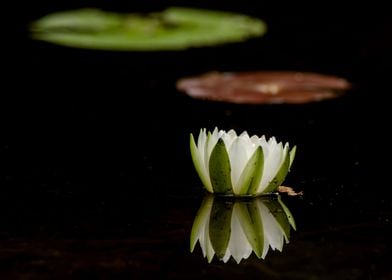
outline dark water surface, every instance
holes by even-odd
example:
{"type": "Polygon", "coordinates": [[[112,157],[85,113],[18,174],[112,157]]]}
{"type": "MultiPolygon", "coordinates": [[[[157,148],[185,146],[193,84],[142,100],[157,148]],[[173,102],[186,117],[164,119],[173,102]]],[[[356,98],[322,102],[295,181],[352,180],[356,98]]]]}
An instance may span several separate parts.
{"type": "MultiPolygon", "coordinates": [[[[328,7],[320,7],[309,13],[306,9],[289,7],[283,14],[278,4],[255,6],[245,1],[244,5],[232,2],[212,7],[247,13],[265,19],[270,29],[265,37],[240,44],[170,53],[112,53],[70,49],[29,40],[24,27],[31,20],[56,9],[84,7],[80,4],[28,6],[23,13],[8,57],[5,84],[12,87],[2,89],[3,97],[1,119],[2,132],[0,151],[0,279],[201,279],[392,279],[391,260],[391,188],[388,169],[389,148],[386,104],[389,78],[390,20],[375,11],[364,9],[351,14],[328,7]],[[283,196],[283,200],[296,220],[298,230],[292,231],[290,242],[279,252],[270,250],[265,259],[261,261],[253,254],[238,265],[232,259],[225,264],[215,258],[210,265],[203,257],[199,246],[190,254],[189,241],[193,221],[202,201],[204,193],[191,161],[189,149],[189,133],[197,133],[201,127],[246,130],[251,134],[273,136],[298,146],[297,156],[285,184],[305,193],[302,197],[283,196]],[[353,89],[339,99],[303,105],[277,105],[257,106],[216,103],[191,99],[175,89],[175,81],[185,76],[200,74],[212,70],[226,71],[279,70],[309,71],[340,76],[353,83],[353,89]]],[[[124,8],[108,3],[102,7],[116,9],[124,8]]],[[[125,8],[150,9],[140,4],[131,6],[125,8]]],[[[153,7],[162,7],[152,1],[146,1],[153,7]]]]}

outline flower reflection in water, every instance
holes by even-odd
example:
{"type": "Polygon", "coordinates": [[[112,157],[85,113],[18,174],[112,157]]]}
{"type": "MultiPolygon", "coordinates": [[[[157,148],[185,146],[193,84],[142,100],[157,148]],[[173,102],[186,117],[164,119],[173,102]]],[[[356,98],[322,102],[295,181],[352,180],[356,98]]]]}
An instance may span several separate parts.
{"type": "Polygon", "coordinates": [[[284,242],[288,243],[290,236],[290,225],[295,229],[295,222],[289,210],[284,204],[279,196],[273,198],[269,197],[262,197],[245,200],[225,200],[224,198],[207,195],[204,199],[194,221],[191,233],[190,248],[192,253],[198,240],[203,254],[210,263],[215,254],[220,261],[227,262],[232,256],[238,264],[242,259],[246,259],[254,252],[257,257],[264,259],[267,254],[269,249],[282,251],[284,242]]]}

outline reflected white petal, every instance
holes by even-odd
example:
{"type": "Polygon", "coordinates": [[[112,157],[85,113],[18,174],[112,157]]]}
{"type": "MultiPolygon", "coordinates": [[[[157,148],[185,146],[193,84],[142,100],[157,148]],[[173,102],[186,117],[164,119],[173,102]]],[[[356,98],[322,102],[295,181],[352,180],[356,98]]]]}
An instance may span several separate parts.
{"type": "Polygon", "coordinates": [[[248,241],[246,236],[242,228],[241,224],[239,220],[240,218],[237,213],[239,210],[235,209],[239,207],[238,205],[234,205],[232,218],[231,223],[231,235],[230,242],[228,248],[231,254],[237,263],[244,259],[248,258],[252,252],[252,248],[248,241]]]}
{"type": "Polygon", "coordinates": [[[265,237],[268,241],[270,246],[273,250],[277,249],[282,252],[284,238],[282,230],[269,208],[260,201],[259,206],[260,212],[263,218],[264,231],[265,237]]]}
{"type": "Polygon", "coordinates": [[[209,217],[205,227],[204,237],[204,241],[205,251],[208,261],[209,262],[211,262],[213,258],[215,253],[211,242],[209,232],[210,232],[209,229],[210,218],[209,217]]]}

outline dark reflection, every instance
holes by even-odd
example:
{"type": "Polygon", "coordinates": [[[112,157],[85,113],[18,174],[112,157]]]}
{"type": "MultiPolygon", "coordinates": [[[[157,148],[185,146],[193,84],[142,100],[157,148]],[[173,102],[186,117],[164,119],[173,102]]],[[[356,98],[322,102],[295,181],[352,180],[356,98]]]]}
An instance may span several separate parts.
{"type": "Polygon", "coordinates": [[[280,196],[274,197],[262,197],[246,200],[225,200],[224,198],[211,195],[207,195],[204,199],[200,208],[194,220],[191,233],[190,244],[191,253],[194,249],[198,240],[203,254],[210,263],[215,254],[220,261],[227,262],[232,256],[238,264],[242,259],[246,259],[254,252],[258,258],[265,258],[269,249],[282,251],[284,243],[289,243],[291,227],[296,228],[294,219],[289,210],[282,201],[280,196]]]}

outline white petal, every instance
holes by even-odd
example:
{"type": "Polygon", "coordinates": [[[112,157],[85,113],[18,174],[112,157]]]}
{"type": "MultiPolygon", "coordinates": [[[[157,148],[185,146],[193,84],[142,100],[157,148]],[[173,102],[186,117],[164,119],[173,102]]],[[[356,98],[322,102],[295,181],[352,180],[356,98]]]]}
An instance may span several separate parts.
{"type": "Polygon", "coordinates": [[[259,139],[260,138],[256,135],[253,135],[250,139],[251,143],[256,144],[254,145],[258,145],[259,139]]]}
{"type": "Polygon", "coordinates": [[[230,130],[229,132],[222,135],[222,138],[225,144],[227,150],[229,151],[232,144],[235,140],[237,137],[237,136],[234,130],[230,130]]]}
{"type": "Polygon", "coordinates": [[[227,134],[232,140],[233,142],[237,136],[236,132],[232,129],[230,131],[229,130],[227,134]]]}
{"type": "Polygon", "coordinates": [[[209,184],[209,185],[205,187],[210,191],[212,191],[212,186],[210,180],[209,174],[209,170],[208,166],[206,162],[206,156],[207,140],[207,136],[206,129],[201,129],[199,135],[197,144],[198,154],[198,158],[200,162],[201,170],[209,184]]]}
{"type": "Polygon", "coordinates": [[[204,161],[205,155],[205,150],[206,142],[207,138],[206,131],[205,129],[201,129],[201,131],[200,131],[197,143],[197,146],[199,153],[200,158],[204,166],[205,166],[205,159],[204,161]]]}
{"type": "Polygon", "coordinates": [[[213,132],[208,139],[207,148],[207,159],[206,161],[208,166],[209,159],[213,149],[215,146],[219,138],[219,134],[222,132],[218,132],[218,130],[216,127],[213,132]]]}
{"type": "Polygon", "coordinates": [[[225,264],[229,259],[230,259],[231,255],[229,250],[226,250],[225,256],[221,259],[225,264]]]}
{"type": "Polygon", "coordinates": [[[238,181],[249,159],[247,155],[246,146],[246,140],[240,137],[238,137],[233,143],[230,148],[229,153],[230,160],[231,166],[231,178],[233,186],[233,190],[235,194],[239,193],[239,188],[238,181]]]}
{"type": "Polygon", "coordinates": [[[204,134],[205,136],[205,129],[200,129],[200,130],[197,142],[197,146],[200,147],[202,144],[202,138],[204,134]]]}
{"type": "Polygon", "coordinates": [[[239,137],[249,138],[249,136],[247,132],[248,131],[243,131],[240,135],[239,137]]]}
{"type": "Polygon", "coordinates": [[[240,138],[244,140],[244,144],[246,149],[247,156],[249,159],[254,152],[257,147],[257,144],[253,142],[252,138],[249,138],[249,135],[245,132],[242,134],[241,134],[240,138]]]}
{"type": "Polygon", "coordinates": [[[263,150],[264,158],[265,160],[268,156],[270,151],[270,146],[267,142],[264,135],[258,140],[258,145],[260,145],[261,146],[263,150]]]}
{"type": "Polygon", "coordinates": [[[276,142],[272,141],[271,144],[269,153],[264,162],[264,167],[263,176],[260,185],[258,189],[258,192],[262,192],[268,185],[273,178],[274,178],[280,167],[283,156],[283,150],[282,143],[276,144],[276,142]]]}
{"type": "Polygon", "coordinates": [[[275,137],[271,137],[268,141],[268,144],[271,145],[276,145],[277,143],[276,138],[275,137]]]}
{"type": "Polygon", "coordinates": [[[201,180],[208,191],[213,192],[210,178],[208,172],[207,172],[204,160],[205,158],[205,142],[206,138],[205,131],[201,130],[199,134],[197,142],[198,142],[197,146],[194,142],[193,135],[190,140],[192,142],[190,143],[191,149],[192,157],[195,162],[195,166],[197,171],[198,172],[201,179],[201,180]]]}

